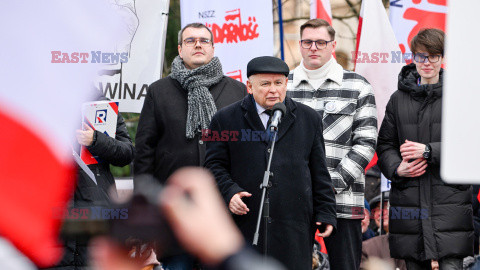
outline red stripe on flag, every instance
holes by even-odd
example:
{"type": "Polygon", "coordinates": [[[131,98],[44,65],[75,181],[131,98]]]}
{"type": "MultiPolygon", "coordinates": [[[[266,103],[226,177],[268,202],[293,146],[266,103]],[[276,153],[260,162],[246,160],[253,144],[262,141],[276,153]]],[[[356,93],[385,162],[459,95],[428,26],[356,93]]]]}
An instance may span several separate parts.
{"type": "Polygon", "coordinates": [[[110,105],[117,115],[118,115],[118,103],[116,102],[111,102],[109,103],[110,105]]]}
{"type": "MultiPolygon", "coordinates": [[[[316,0],[316,18],[326,20],[331,26],[332,24],[332,20],[329,14],[326,10],[323,4],[322,0],[316,0]]],[[[335,59],[336,59],[336,55],[334,50],[332,53],[332,54],[335,59]]]]}
{"type": "Polygon", "coordinates": [[[377,164],[378,158],[376,152],[375,153],[372,159],[365,169],[365,173],[371,168],[377,164]]]}
{"type": "Polygon", "coordinates": [[[317,18],[326,20],[330,25],[332,24],[332,20],[326,10],[324,6],[323,5],[322,0],[316,0],[316,14],[317,18]]]}
{"type": "Polygon", "coordinates": [[[6,238],[18,249],[40,267],[50,266],[58,262],[61,257],[58,240],[58,236],[61,223],[61,219],[54,218],[54,212],[62,211],[66,206],[75,184],[74,177],[74,166],[61,163],[44,142],[33,132],[11,117],[7,113],[0,110],[0,125],[5,132],[0,132],[0,138],[2,153],[0,157],[0,170],[2,174],[0,181],[0,235],[6,238]]]}
{"type": "Polygon", "coordinates": [[[315,241],[316,239],[319,243],[320,247],[320,252],[325,253],[323,254],[328,254],[325,243],[324,244],[324,240],[323,237],[317,235],[320,233],[318,229],[317,228],[315,235],[315,241]]]}
{"type": "Polygon", "coordinates": [[[355,53],[354,66],[354,70],[355,70],[357,62],[358,54],[358,50],[360,42],[361,37],[361,33],[363,21],[363,19],[360,15],[359,18],[359,22],[357,32],[357,40],[355,53]]]}

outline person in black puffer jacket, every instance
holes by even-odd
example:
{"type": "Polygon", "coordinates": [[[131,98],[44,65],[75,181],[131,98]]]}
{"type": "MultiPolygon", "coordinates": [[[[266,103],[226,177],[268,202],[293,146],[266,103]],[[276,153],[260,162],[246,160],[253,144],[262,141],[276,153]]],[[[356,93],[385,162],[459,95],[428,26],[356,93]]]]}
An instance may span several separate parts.
{"type": "MultiPolygon", "coordinates": [[[[98,156],[100,160],[98,164],[94,164],[88,165],[89,169],[93,172],[97,183],[97,186],[79,166],[78,170],[75,190],[70,205],[69,213],[74,209],[80,209],[87,208],[89,212],[87,216],[92,217],[92,208],[103,209],[111,209],[110,202],[112,196],[116,196],[115,180],[110,170],[110,164],[116,166],[124,166],[129,164],[133,161],[134,155],[134,147],[128,132],[123,118],[119,112],[117,120],[115,139],[101,132],[95,131],[77,131],[77,139],[79,144],[85,145],[92,155],[98,156]]],[[[63,256],[60,262],[55,266],[47,269],[64,270],[75,270],[90,269],[88,251],[88,243],[80,239],[70,239],[64,241],[64,247],[60,247],[62,249],[63,256]]],[[[93,100],[107,100],[99,91],[93,100]]]]}
{"type": "Polygon", "coordinates": [[[411,50],[414,54],[414,62],[404,67],[399,75],[398,90],[391,97],[387,105],[385,116],[379,134],[377,148],[378,164],[383,174],[392,181],[390,196],[390,208],[389,241],[392,258],[406,259],[407,269],[431,269],[431,260],[439,260],[440,269],[462,269],[462,258],[473,255],[474,232],[473,228],[471,187],[464,185],[453,185],[445,183],[440,176],[441,128],[443,73],[441,66],[444,60],[444,33],[437,29],[423,29],[411,40],[411,50]]]}

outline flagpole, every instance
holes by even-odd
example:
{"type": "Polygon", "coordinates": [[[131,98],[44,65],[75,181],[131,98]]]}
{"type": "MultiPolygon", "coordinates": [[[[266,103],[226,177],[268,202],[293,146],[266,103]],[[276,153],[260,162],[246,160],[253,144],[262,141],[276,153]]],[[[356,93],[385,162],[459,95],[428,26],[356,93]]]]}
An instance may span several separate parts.
{"type": "Polygon", "coordinates": [[[280,41],[280,45],[281,59],[284,60],[284,38],[283,27],[282,8],[282,1],[280,0],[278,0],[278,11],[279,23],[280,41]]]}

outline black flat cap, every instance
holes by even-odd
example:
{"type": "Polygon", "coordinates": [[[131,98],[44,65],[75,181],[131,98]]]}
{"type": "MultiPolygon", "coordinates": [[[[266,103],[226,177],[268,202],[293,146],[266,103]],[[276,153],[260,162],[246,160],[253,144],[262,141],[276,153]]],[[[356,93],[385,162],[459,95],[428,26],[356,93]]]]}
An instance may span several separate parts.
{"type": "Polygon", "coordinates": [[[289,69],[286,63],[282,60],[278,58],[270,56],[263,56],[261,57],[257,57],[250,60],[247,66],[247,77],[250,77],[251,75],[263,73],[274,74],[282,74],[288,77],[289,69]]]}

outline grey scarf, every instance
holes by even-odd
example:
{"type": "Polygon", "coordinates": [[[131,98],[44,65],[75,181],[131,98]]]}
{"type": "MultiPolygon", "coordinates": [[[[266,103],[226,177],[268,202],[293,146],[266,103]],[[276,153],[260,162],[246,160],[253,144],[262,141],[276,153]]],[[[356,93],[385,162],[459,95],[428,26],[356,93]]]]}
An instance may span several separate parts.
{"type": "Polygon", "coordinates": [[[209,90],[209,87],[218,83],[223,77],[223,72],[221,64],[217,57],[213,57],[211,61],[205,65],[192,70],[186,68],[181,58],[178,56],[172,61],[172,71],[170,75],[172,78],[177,80],[188,93],[188,109],[186,125],[186,137],[190,139],[194,138],[195,132],[198,128],[205,129],[209,128],[210,122],[217,109],[212,96],[209,90]]]}

